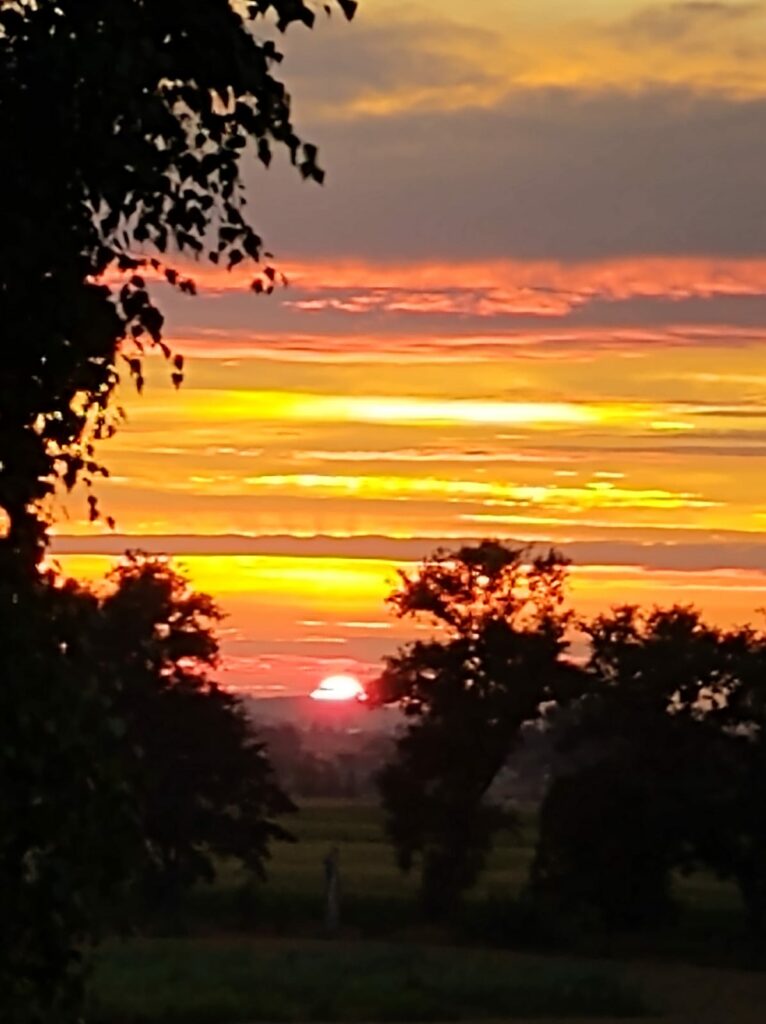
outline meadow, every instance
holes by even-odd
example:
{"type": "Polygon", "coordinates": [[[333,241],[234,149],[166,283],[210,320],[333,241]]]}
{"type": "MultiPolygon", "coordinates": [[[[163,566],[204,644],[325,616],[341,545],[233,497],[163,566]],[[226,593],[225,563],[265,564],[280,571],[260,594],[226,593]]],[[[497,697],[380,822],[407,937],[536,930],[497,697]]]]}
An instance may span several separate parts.
{"type": "Polygon", "coordinates": [[[323,859],[333,846],[340,852],[342,935],[358,939],[427,939],[530,950],[558,948],[590,955],[612,955],[616,949],[628,956],[654,956],[701,964],[720,964],[747,968],[760,966],[763,961],[746,934],[738,895],[734,885],[701,873],[675,879],[679,916],[666,928],[634,933],[617,933],[600,930],[596,922],[579,922],[575,931],[533,915],[523,899],[536,839],[535,811],[521,813],[518,831],[500,833],[487,866],[476,886],[468,893],[458,918],[446,929],[424,925],[419,909],[417,872],[401,874],[384,835],[381,809],[371,802],[333,799],[304,801],[298,813],[285,818],[283,823],[297,842],[274,844],[266,881],[254,880],[234,864],[219,864],[216,884],[198,886],[173,913],[165,907],[148,926],[156,935],[206,935],[244,931],[271,936],[314,938],[323,934],[323,859]]]}
{"type": "Polygon", "coordinates": [[[607,933],[591,921],[572,927],[540,919],[522,898],[536,833],[533,813],[523,814],[518,833],[502,835],[479,885],[470,893],[458,918],[448,926],[425,925],[418,911],[416,876],[401,876],[383,836],[380,812],[374,805],[344,801],[313,801],[286,822],[298,842],[275,846],[267,881],[254,881],[230,864],[221,864],[216,884],[196,888],[175,910],[159,909],[139,935],[105,943],[98,952],[90,990],[90,1020],[96,1024],[243,1024],[248,1021],[388,1021],[628,1019],[656,1012],[682,1013],[667,1019],[756,1021],[748,1012],[766,1000],[766,975],[761,974],[762,954],[748,941],[734,887],[702,875],[678,880],[679,919],[672,928],[634,934],[607,933]],[[335,937],[325,935],[323,916],[323,859],[333,845],[340,850],[341,926],[335,937]],[[731,988],[725,1019],[705,1016],[731,988]]]}

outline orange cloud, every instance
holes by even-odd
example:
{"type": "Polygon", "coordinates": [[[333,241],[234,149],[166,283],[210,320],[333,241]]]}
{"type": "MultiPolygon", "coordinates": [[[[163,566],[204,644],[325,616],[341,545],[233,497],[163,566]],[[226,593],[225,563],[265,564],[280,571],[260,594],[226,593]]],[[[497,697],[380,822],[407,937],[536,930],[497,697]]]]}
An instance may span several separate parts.
{"type": "Polygon", "coordinates": [[[513,329],[505,326],[496,333],[476,333],[457,320],[451,332],[399,332],[386,334],[384,338],[370,333],[330,331],[318,317],[316,333],[295,332],[287,329],[282,333],[232,329],[185,331],[169,339],[173,348],[199,359],[212,359],[236,367],[240,360],[277,360],[281,363],[319,363],[336,364],[373,363],[377,365],[420,363],[457,364],[496,363],[507,359],[558,360],[564,355],[570,365],[581,360],[591,360],[598,354],[634,355],[646,349],[675,349],[705,347],[729,350],[763,344],[764,332],[756,327],[740,327],[724,324],[707,326],[679,324],[655,327],[552,326],[549,322],[538,328],[513,329]]]}
{"type": "MultiPolygon", "coordinates": [[[[607,301],[624,301],[635,298],[676,299],[755,296],[766,295],[766,259],[697,257],[643,257],[594,262],[498,260],[478,262],[377,263],[358,260],[307,262],[286,261],[278,266],[287,278],[290,288],[276,292],[279,297],[288,298],[292,289],[304,293],[359,292],[355,299],[360,311],[377,306],[388,293],[393,303],[405,296],[422,296],[423,309],[451,294],[480,297],[530,312],[540,308],[543,315],[550,315],[552,309],[570,309],[597,298],[607,301]]],[[[258,267],[241,265],[231,271],[208,264],[185,265],[183,269],[205,293],[218,294],[247,290],[259,273],[258,267]]],[[[161,275],[153,273],[154,280],[162,280],[161,275]]]]}

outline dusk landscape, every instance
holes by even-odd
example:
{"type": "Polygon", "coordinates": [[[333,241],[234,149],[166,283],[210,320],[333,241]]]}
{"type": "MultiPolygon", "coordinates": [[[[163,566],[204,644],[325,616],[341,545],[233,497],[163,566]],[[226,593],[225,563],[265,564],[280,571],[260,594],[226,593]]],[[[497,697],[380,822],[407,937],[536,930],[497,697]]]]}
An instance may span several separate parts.
{"type": "Polygon", "coordinates": [[[675,1024],[762,1024],[766,988],[766,4],[757,0],[126,0],[0,0],[0,1024],[552,1024],[657,1020],[675,1024]]]}
{"type": "Polygon", "coordinates": [[[367,0],[350,26],[334,18],[284,37],[286,80],[295,97],[295,120],[320,146],[326,184],[299,183],[278,157],[268,172],[246,166],[247,193],[260,230],[290,285],[260,298],[248,290],[253,270],[188,265],[200,295],[161,294],[167,342],[187,358],[186,381],[176,394],[160,356],[149,360],[145,393],[122,389],[129,420],[107,447],[112,480],[99,485],[104,509],[117,520],[118,538],[87,524],[83,499],[68,498],[54,547],[69,572],[95,577],[106,564],[94,554],[134,546],[178,555],[200,587],[215,594],[229,615],[223,631],[227,684],[251,694],[307,692],[324,673],[347,669],[367,679],[403,634],[382,605],[398,568],[452,538],[498,537],[560,545],[574,561],[572,599],[584,615],[619,601],[695,603],[722,623],[749,620],[764,602],[766,496],[758,469],[765,450],[763,135],[766,71],[761,54],[766,18],[759,4],[615,0],[401,4],[367,0]]]}

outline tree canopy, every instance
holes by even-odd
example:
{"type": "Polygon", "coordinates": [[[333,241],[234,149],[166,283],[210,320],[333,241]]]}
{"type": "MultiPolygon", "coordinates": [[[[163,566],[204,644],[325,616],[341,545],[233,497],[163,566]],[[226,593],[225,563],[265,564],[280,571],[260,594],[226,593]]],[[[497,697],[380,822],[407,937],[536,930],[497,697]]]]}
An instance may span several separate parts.
{"type": "Polygon", "coordinates": [[[409,644],[387,662],[381,679],[371,694],[374,702],[399,703],[414,721],[397,745],[397,758],[382,771],[380,782],[388,829],[401,866],[407,870],[416,858],[422,859],[423,899],[427,911],[434,915],[450,911],[461,892],[474,881],[490,845],[493,831],[507,818],[485,797],[518,740],[523,725],[541,716],[545,703],[566,699],[577,690],[578,671],[564,660],[568,615],[563,607],[566,561],[554,551],[538,558],[493,540],[453,552],[440,550],[411,573],[401,572],[401,585],[389,598],[398,614],[432,624],[434,637],[409,644]]]}
{"type": "Polygon", "coordinates": [[[737,881],[750,926],[761,933],[766,925],[766,674],[766,633],[748,626],[727,629],[710,624],[694,607],[617,607],[590,620],[576,622],[563,604],[567,563],[553,551],[540,559],[493,540],[454,552],[440,551],[402,578],[390,601],[397,612],[432,628],[430,637],[410,643],[387,661],[381,677],[370,693],[373,703],[398,703],[412,721],[379,778],[388,831],[402,869],[421,865],[424,908],[431,915],[447,914],[480,873],[495,830],[509,823],[508,813],[492,799],[492,784],[533,725],[542,726],[556,767],[540,808],[539,833],[528,893],[543,928],[598,918],[611,927],[645,926],[669,920],[675,912],[674,875],[703,870],[737,881]],[[568,640],[577,631],[587,640],[587,660],[581,663],[568,656],[568,640]]]}
{"type": "MultiPolygon", "coordinates": [[[[153,350],[165,355],[174,384],[181,384],[184,358],[163,340],[163,315],[152,293],[152,279],[193,294],[195,285],[176,263],[202,258],[228,267],[269,258],[246,208],[241,169],[249,158],[268,165],[276,148],[285,149],[302,177],[322,181],[316,148],[295,134],[289,96],[277,72],[281,57],[274,32],[313,24],[315,13],[310,0],[108,0],[6,0],[0,4],[0,141],[3,151],[0,197],[0,615],[4,644],[0,661],[0,784],[9,797],[0,816],[0,894],[3,910],[0,976],[3,1020],[13,1024],[78,1020],[77,952],[96,924],[95,897],[104,878],[126,878],[118,807],[129,797],[126,778],[113,768],[110,740],[126,725],[106,700],[91,630],[78,635],[70,623],[85,612],[79,595],[70,609],[56,580],[41,569],[53,494],[84,481],[92,519],[99,513],[93,482],[106,473],[95,447],[118,427],[121,412],[111,404],[121,376],[143,386],[142,355],[153,350]]],[[[278,274],[263,263],[253,289],[270,291],[278,274]]],[[[239,719],[219,701],[221,728],[237,729],[239,719]]],[[[251,807],[269,808],[268,790],[250,792],[251,807]]],[[[352,18],[355,0],[336,0],[329,6],[352,18]]],[[[247,757],[251,766],[259,755],[253,747],[247,757]]]]}
{"type": "MultiPolygon", "coordinates": [[[[292,838],[275,819],[295,809],[279,786],[266,753],[238,698],[218,687],[209,674],[217,666],[218,644],[214,630],[221,616],[210,596],[197,592],[166,560],[130,555],[113,571],[101,593],[52,578],[20,593],[17,617],[2,617],[0,712],[5,745],[0,810],[0,1003],[3,1022],[78,1020],[79,1016],[81,941],[118,922],[112,911],[132,907],[118,917],[135,922],[135,908],[172,903],[184,887],[214,877],[214,858],[235,858],[257,876],[263,876],[272,841],[292,838]]],[[[9,587],[0,582],[2,607],[9,587]]]]}
{"type": "Polygon", "coordinates": [[[277,783],[264,747],[257,739],[240,701],[211,680],[210,672],[217,667],[219,646],[214,630],[222,615],[209,595],[197,592],[166,560],[132,554],[122,561],[107,580],[110,589],[101,601],[98,628],[98,656],[105,678],[115,682],[114,709],[124,727],[125,771],[136,793],[144,856],[143,885],[152,902],[173,900],[180,890],[199,880],[212,881],[215,875],[214,857],[235,858],[258,876],[263,876],[270,842],[292,838],[274,819],[296,809],[277,783]]]}
{"type": "MultiPolygon", "coordinates": [[[[96,460],[94,442],[115,430],[117,419],[108,406],[122,372],[143,386],[141,353],[155,347],[171,359],[173,380],[180,383],[184,360],[162,341],[163,316],[151,294],[146,272],[160,273],[173,286],[192,293],[195,285],[171,265],[175,256],[186,254],[232,267],[244,261],[259,262],[265,248],[246,212],[241,170],[247,157],[269,164],[275,147],[285,148],[303,177],[322,181],[316,148],[300,139],[292,123],[290,97],[275,71],[283,56],[263,26],[274,23],[282,31],[297,22],[310,27],[316,15],[306,0],[112,0],[97,12],[90,0],[21,0],[0,5],[0,138],[3,142],[3,187],[0,194],[0,319],[6,343],[0,369],[0,507],[9,519],[8,537],[0,539],[0,566],[38,561],[46,536],[39,505],[60,483],[69,488],[81,477],[88,483],[105,470],[96,460]]],[[[255,289],[272,288],[276,271],[267,266],[255,289]]],[[[335,0],[347,18],[354,16],[355,0],[335,0]]],[[[90,494],[91,512],[96,515],[97,499],[90,494]]]]}
{"type": "Polygon", "coordinates": [[[104,922],[105,910],[122,897],[140,851],[134,791],[127,776],[121,746],[122,727],[100,669],[94,625],[98,616],[98,600],[72,583],[62,585],[51,577],[22,590],[0,578],[0,914],[0,1017],[9,1024],[57,1024],[80,1019],[82,940],[96,935],[104,922]]]}
{"type": "Polygon", "coordinates": [[[542,806],[540,836],[532,880],[534,889],[561,911],[574,914],[591,907],[610,924],[633,925],[663,920],[673,913],[672,872],[705,868],[737,879],[752,922],[763,921],[765,905],[763,782],[763,698],[764,636],[749,627],[727,630],[708,624],[695,608],[673,606],[642,611],[635,607],[620,607],[583,625],[591,644],[584,695],[571,716],[564,740],[574,755],[575,768],[555,780],[542,806]]]}

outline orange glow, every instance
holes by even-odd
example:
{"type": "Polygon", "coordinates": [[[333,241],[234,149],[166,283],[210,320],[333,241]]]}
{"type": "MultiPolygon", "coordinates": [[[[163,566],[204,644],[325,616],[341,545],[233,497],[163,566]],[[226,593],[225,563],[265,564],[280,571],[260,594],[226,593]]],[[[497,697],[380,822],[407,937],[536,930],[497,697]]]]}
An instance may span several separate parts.
{"type": "MultiPolygon", "coordinates": [[[[439,307],[445,296],[463,292],[476,296],[476,311],[482,313],[481,300],[497,304],[497,311],[536,312],[544,316],[560,315],[598,297],[614,301],[658,297],[677,300],[694,297],[763,295],[766,291],[766,259],[726,257],[636,257],[568,264],[558,261],[500,259],[465,262],[384,263],[367,260],[338,260],[307,263],[287,260],[279,265],[291,287],[277,296],[291,301],[294,290],[322,295],[342,290],[354,290],[354,304],[348,311],[362,311],[365,306],[375,310],[381,305],[379,292],[386,293],[395,310],[400,300],[417,309],[419,295],[424,313],[439,307]]],[[[177,261],[180,270],[194,279],[201,291],[218,293],[246,291],[259,272],[258,265],[241,265],[230,272],[221,267],[177,261]]],[[[465,306],[458,303],[455,312],[466,312],[465,306]]],[[[146,276],[161,278],[159,274],[147,270],[146,276]]],[[[322,298],[314,310],[326,308],[322,298]]]]}
{"type": "Polygon", "coordinates": [[[223,609],[221,683],[242,693],[313,695],[319,716],[353,710],[363,682],[378,675],[382,659],[419,635],[384,604],[403,567],[411,570],[428,550],[487,537],[557,546],[574,559],[570,592],[575,613],[586,617],[619,603],[694,603],[719,623],[747,622],[766,601],[766,252],[741,215],[758,204],[758,113],[766,104],[766,6],[747,0],[687,3],[682,0],[417,0],[366,0],[353,40],[324,21],[302,73],[302,116],[327,135],[328,188],[285,192],[269,177],[250,197],[276,252],[273,295],[259,298],[250,288],[269,266],[244,260],[232,269],[173,253],[166,258],[200,290],[194,301],[171,294],[161,270],[143,272],[160,307],[167,307],[167,343],[186,359],[184,386],[176,393],[160,353],[145,358],[146,391],[138,398],[127,373],[116,397],[129,419],[98,453],[112,474],[98,484],[99,505],[117,524],[118,536],[94,545],[85,495],[76,493],[49,505],[61,542],[50,554],[67,571],[96,581],[122,546],[176,552],[196,587],[213,595],[223,609]]]}
{"type": "Polygon", "coordinates": [[[218,391],[199,388],[176,395],[148,396],[142,407],[155,414],[193,417],[197,424],[225,420],[230,424],[290,421],[297,423],[333,423],[392,424],[433,426],[456,425],[495,427],[509,426],[552,428],[581,427],[646,422],[647,426],[661,419],[662,407],[639,402],[632,403],[608,402],[598,403],[437,399],[414,396],[315,394],[297,391],[235,390],[218,391]]]}
{"type": "Polygon", "coordinates": [[[346,675],[333,675],[322,680],[317,688],[311,692],[310,697],[318,701],[336,701],[365,700],[365,691],[361,684],[355,677],[346,675]]]}
{"type": "MultiPolygon", "coordinates": [[[[380,658],[418,636],[411,624],[392,617],[383,602],[396,584],[398,567],[411,571],[415,564],[359,558],[208,556],[180,556],[176,562],[187,570],[195,587],[214,594],[227,614],[221,630],[223,660],[219,679],[223,686],[254,695],[307,694],[317,701],[338,702],[364,699],[360,680],[380,671],[380,658]]],[[[694,603],[711,619],[723,625],[760,620],[756,609],[766,605],[766,576],[755,568],[710,571],[652,570],[643,566],[578,564],[571,569],[570,604],[580,616],[589,617],[618,604],[662,605],[694,603]]],[[[116,560],[105,556],[57,556],[64,572],[95,582],[116,560]]]]}

